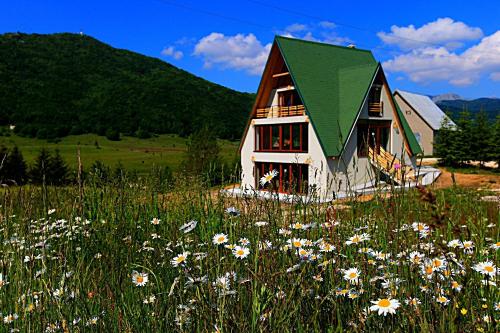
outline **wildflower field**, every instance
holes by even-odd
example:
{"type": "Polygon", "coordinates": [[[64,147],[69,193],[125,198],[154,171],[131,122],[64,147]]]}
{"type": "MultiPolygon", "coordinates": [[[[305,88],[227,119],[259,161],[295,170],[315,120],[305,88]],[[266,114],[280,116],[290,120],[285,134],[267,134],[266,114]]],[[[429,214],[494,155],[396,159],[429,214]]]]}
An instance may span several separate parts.
{"type": "Polygon", "coordinates": [[[194,184],[179,185],[167,193],[156,193],[146,180],[141,184],[125,182],[113,187],[88,184],[83,187],[14,187],[1,189],[0,331],[39,332],[214,332],[292,331],[297,332],[383,331],[388,332],[494,332],[500,330],[500,293],[498,287],[499,211],[498,202],[481,201],[482,192],[457,187],[438,191],[423,189],[406,192],[393,191],[390,196],[377,196],[369,202],[352,201],[334,205],[299,202],[288,204],[253,198],[229,198],[194,184]]]}

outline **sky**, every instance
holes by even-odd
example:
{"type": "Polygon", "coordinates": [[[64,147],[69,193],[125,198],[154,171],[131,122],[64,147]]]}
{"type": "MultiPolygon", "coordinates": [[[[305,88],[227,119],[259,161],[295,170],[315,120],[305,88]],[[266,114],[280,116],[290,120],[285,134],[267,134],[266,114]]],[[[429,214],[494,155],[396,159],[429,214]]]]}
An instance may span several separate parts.
{"type": "Polygon", "coordinates": [[[352,43],[358,48],[371,50],[377,60],[381,62],[392,90],[399,89],[430,95],[453,92],[467,98],[500,97],[500,0],[464,1],[460,0],[444,1],[336,1],[220,0],[202,1],[188,0],[96,1],[92,0],[54,1],[0,0],[0,32],[50,33],[63,32],[84,33],[116,47],[159,58],[203,78],[240,91],[255,92],[275,34],[346,46],[352,43]]]}

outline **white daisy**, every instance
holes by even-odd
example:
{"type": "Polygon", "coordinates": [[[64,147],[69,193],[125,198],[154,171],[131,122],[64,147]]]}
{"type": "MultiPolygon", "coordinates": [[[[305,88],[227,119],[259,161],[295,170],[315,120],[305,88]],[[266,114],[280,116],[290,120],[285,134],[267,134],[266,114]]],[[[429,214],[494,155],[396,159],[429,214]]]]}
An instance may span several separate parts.
{"type": "Polygon", "coordinates": [[[179,230],[185,233],[188,233],[192,231],[196,227],[198,222],[194,220],[191,221],[184,224],[180,227],[179,226],[179,230]]]}
{"type": "Polygon", "coordinates": [[[461,241],[457,239],[456,239],[449,241],[447,245],[448,247],[453,248],[458,248],[456,247],[460,248],[464,246],[463,245],[461,241]]]}
{"type": "Polygon", "coordinates": [[[245,247],[237,246],[232,250],[234,256],[239,259],[243,259],[247,257],[248,256],[250,252],[249,248],[245,247]]]}
{"type": "Polygon", "coordinates": [[[342,271],[344,275],[345,276],[343,276],[345,280],[350,282],[351,283],[357,284],[359,281],[360,272],[358,268],[348,268],[350,269],[344,270],[342,271]]]}
{"type": "Polygon", "coordinates": [[[496,250],[500,249],[500,240],[499,242],[493,243],[490,245],[490,248],[494,250],[496,250]]]}
{"type": "Polygon", "coordinates": [[[435,297],[437,303],[438,302],[443,305],[447,305],[450,301],[449,299],[442,295],[435,297]]]}
{"type": "Polygon", "coordinates": [[[371,301],[371,303],[375,304],[370,307],[370,311],[378,311],[378,315],[382,315],[382,314],[386,317],[387,313],[394,314],[396,313],[396,309],[401,305],[397,299],[383,298],[384,299],[379,299],[376,301],[371,301]]]}
{"type": "Polygon", "coordinates": [[[464,252],[469,254],[473,252],[474,248],[474,243],[471,241],[464,241],[463,244],[463,248],[464,252]]]}
{"type": "Polygon", "coordinates": [[[370,237],[368,234],[364,233],[360,235],[355,234],[355,235],[349,238],[350,239],[346,241],[345,244],[349,245],[353,244],[357,244],[365,241],[370,239],[370,237]]]}
{"type": "Polygon", "coordinates": [[[185,263],[189,254],[189,252],[184,252],[174,257],[171,261],[171,263],[173,267],[177,267],[180,265],[186,264],[185,263]]]}
{"type": "Polygon", "coordinates": [[[133,271],[132,276],[132,282],[137,286],[141,286],[139,287],[145,286],[148,281],[148,273],[133,271]]]}
{"type": "Polygon", "coordinates": [[[263,187],[264,186],[268,183],[272,181],[272,179],[278,175],[278,171],[273,169],[267,173],[262,177],[261,176],[260,183],[263,187]]]}
{"type": "Polygon", "coordinates": [[[481,262],[477,264],[472,268],[483,275],[487,275],[493,277],[497,274],[496,273],[497,270],[494,264],[490,261],[485,261],[487,262],[481,262]]]}
{"type": "Polygon", "coordinates": [[[414,222],[412,225],[413,230],[417,232],[425,232],[429,230],[429,226],[423,223],[418,222],[414,222]]]}
{"type": "Polygon", "coordinates": [[[213,236],[213,244],[218,245],[224,244],[228,242],[228,236],[222,233],[219,233],[213,236]]]}
{"type": "Polygon", "coordinates": [[[151,220],[151,224],[155,225],[159,225],[161,221],[161,220],[155,217],[156,218],[154,218],[151,220]]]}

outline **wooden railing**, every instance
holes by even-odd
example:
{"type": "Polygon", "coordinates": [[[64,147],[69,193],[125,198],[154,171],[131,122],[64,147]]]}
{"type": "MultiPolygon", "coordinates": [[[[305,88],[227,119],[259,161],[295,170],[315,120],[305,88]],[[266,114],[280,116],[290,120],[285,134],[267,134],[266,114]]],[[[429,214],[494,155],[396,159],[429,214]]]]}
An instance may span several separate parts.
{"type": "Polygon", "coordinates": [[[407,180],[415,180],[415,173],[412,167],[406,165],[400,160],[395,156],[380,147],[378,153],[376,148],[368,147],[369,157],[371,160],[377,167],[400,183],[401,183],[404,177],[407,180]]]}
{"type": "Polygon", "coordinates": [[[281,106],[275,106],[264,108],[258,108],[256,112],[256,118],[271,118],[282,117],[297,116],[301,116],[305,115],[305,109],[304,105],[298,105],[294,106],[287,106],[289,107],[281,106]]]}
{"type": "Polygon", "coordinates": [[[382,115],[383,106],[383,102],[370,102],[368,105],[368,110],[369,114],[380,115],[382,115]]]}

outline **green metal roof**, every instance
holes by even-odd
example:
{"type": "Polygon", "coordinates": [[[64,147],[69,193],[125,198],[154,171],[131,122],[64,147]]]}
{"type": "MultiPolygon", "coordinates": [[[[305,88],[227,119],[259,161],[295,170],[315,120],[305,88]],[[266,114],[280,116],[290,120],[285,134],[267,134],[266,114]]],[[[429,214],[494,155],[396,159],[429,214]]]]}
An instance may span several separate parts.
{"type": "MultiPolygon", "coordinates": [[[[275,40],[279,48],[293,80],[295,86],[303,102],[326,156],[340,156],[346,142],[374,78],[379,66],[370,51],[302,40],[278,36],[275,40]]],[[[407,134],[409,127],[398,109],[398,114],[403,123],[404,130],[407,134]]],[[[411,136],[416,144],[413,133],[409,130],[408,141],[412,147],[411,136]]],[[[417,143],[416,147],[421,150],[417,143]]]]}

